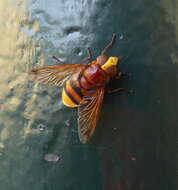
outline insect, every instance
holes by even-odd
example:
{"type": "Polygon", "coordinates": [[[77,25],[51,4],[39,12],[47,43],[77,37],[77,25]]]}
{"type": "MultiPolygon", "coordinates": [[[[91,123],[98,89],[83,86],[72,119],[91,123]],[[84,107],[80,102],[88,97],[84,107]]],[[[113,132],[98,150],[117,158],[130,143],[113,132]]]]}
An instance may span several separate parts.
{"type": "MultiPolygon", "coordinates": [[[[111,79],[115,78],[119,79],[122,75],[128,75],[128,73],[120,72],[117,66],[121,62],[121,57],[110,57],[106,56],[106,52],[112,47],[116,39],[116,34],[113,34],[111,42],[108,44],[97,58],[96,61],[92,61],[92,55],[91,50],[92,49],[88,48],[88,57],[83,60],[78,64],[66,64],[62,63],[57,57],[53,56],[56,61],[60,63],[59,65],[49,66],[45,66],[32,69],[30,73],[34,76],[34,80],[35,79],[42,83],[46,84],[50,84],[59,87],[63,87],[62,94],[62,98],[63,104],[71,108],[78,107],[78,132],[80,141],[84,144],[90,140],[93,135],[95,131],[101,108],[105,91],[106,91],[106,86],[111,79]],[[83,64],[87,62],[90,64],[83,64]]],[[[124,91],[129,92],[126,88],[119,88],[114,90],[110,90],[109,92],[124,91]]]]}

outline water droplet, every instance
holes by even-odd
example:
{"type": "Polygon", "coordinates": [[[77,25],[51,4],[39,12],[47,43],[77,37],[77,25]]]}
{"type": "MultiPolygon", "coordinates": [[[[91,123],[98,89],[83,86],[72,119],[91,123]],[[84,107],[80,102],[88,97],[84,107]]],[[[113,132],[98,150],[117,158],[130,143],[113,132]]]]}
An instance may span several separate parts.
{"type": "Polygon", "coordinates": [[[135,156],[134,158],[132,155],[131,159],[132,161],[136,161],[137,160],[135,156]]]}
{"type": "Polygon", "coordinates": [[[70,120],[66,120],[65,123],[66,126],[70,126],[70,120]]]}
{"type": "Polygon", "coordinates": [[[121,40],[125,37],[123,35],[120,35],[119,39],[121,40]]]}
{"type": "Polygon", "coordinates": [[[82,54],[82,51],[79,51],[78,54],[78,56],[82,56],[83,52],[82,54]]]}
{"type": "Polygon", "coordinates": [[[41,132],[45,130],[45,126],[42,124],[40,124],[36,127],[40,130],[38,131],[42,131],[41,132]]]}
{"type": "Polygon", "coordinates": [[[47,153],[44,157],[44,160],[48,161],[52,161],[55,162],[59,160],[59,156],[51,153],[48,154],[47,153]]]}

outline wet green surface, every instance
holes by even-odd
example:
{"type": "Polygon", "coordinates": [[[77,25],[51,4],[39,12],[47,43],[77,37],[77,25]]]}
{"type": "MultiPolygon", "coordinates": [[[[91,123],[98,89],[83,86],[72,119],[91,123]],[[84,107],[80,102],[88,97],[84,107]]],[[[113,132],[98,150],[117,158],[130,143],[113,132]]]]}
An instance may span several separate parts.
{"type": "Polygon", "coordinates": [[[0,89],[0,190],[7,190],[121,190],[175,190],[175,179],[176,129],[178,108],[177,103],[178,92],[177,71],[178,34],[177,1],[161,1],[137,0],[133,1],[127,0],[122,1],[86,0],[28,0],[24,1],[0,0],[0,74],[1,78],[0,89]],[[67,63],[77,63],[86,56],[86,47],[92,47],[95,57],[110,39],[113,32],[118,33],[117,45],[110,51],[110,55],[121,55],[125,58],[120,67],[122,71],[128,71],[134,75],[130,78],[126,78],[120,81],[116,81],[113,85],[135,89],[135,94],[131,96],[124,94],[114,94],[110,96],[106,95],[96,134],[90,144],[83,145],[79,142],[77,132],[76,111],[63,106],[59,94],[60,90],[54,87],[37,84],[29,79],[27,73],[31,68],[42,65],[51,65],[55,64],[51,59],[51,55],[56,55],[67,63]]]}

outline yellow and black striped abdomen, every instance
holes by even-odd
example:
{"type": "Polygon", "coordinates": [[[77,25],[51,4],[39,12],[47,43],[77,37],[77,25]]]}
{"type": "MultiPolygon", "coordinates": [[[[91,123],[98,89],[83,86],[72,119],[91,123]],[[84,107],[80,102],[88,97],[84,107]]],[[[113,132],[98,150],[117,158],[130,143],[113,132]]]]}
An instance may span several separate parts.
{"type": "Polygon", "coordinates": [[[72,83],[69,79],[64,86],[63,89],[62,94],[62,98],[63,104],[69,107],[78,107],[80,103],[82,100],[83,95],[82,94],[80,90],[80,88],[79,88],[74,85],[72,85],[72,83]]]}

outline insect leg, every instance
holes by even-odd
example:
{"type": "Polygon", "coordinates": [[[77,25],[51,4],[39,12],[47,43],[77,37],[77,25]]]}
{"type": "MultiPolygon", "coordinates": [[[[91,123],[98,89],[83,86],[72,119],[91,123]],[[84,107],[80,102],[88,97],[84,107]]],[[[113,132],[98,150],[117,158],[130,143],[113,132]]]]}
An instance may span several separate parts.
{"type": "Polygon", "coordinates": [[[116,79],[119,79],[123,76],[127,76],[131,77],[132,74],[131,73],[123,72],[118,72],[116,76],[116,79]]]}
{"type": "Polygon", "coordinates": [[[110,48],[112,47],[116,39],[116,34],[114,33],[112,37],[112,38],[111,42],[107,45],[101,53],[101,55],[107,54],[106,53],[109,49],[110,48]]]}
{"type": "Polygon", "coordinates": [[[109,93],[120,92],[125,92],[129,94],[133,94],[133,90],[131,90],[124,88],[117,88],[115,89],[106,91],[109,93]]]}
{"type": "Polygon", "coordinates": [[[56,61],[60,63],[63,63],[60,59],[55,56],[52,56],[52,58],[56,61]]]}
{"type": "Polygon", "coordinates": [[[92,60],[92,55],[91,48],[88,47],[87,49],[88,55],[89,60],[90,58],[90,63],[92,60]]]}
{"type": "Polygon", "coordinates": [[[91,48],[89,48],[87,49],[88,57],[85,58],[79,63],[82,64],[86,62],[92,62],[92,57],[91,48]]]}

